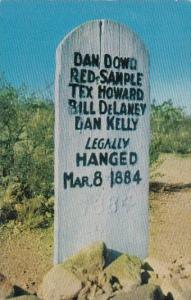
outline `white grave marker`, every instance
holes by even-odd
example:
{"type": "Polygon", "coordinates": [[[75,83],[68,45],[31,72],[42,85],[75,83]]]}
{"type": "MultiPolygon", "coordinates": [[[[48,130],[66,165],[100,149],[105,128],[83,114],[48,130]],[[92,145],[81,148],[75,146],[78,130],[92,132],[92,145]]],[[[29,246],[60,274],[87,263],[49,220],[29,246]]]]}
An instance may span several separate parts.
{"type": "Polygon", "coordinates": [[[126,26],[105,20],[96,20],[82,25],[70,33],[60,44],[57,50],[56,61],[55,104],[55,194],[56,199],[55,210],[55,263],[59,263],[86,245],[98,240],[103,240],[110,249],[136,255],[142,258],[148,255],[148,178],[150,130],[149,117],[149,69],[148,54],[142,41],[130,30],[126,26]]]}

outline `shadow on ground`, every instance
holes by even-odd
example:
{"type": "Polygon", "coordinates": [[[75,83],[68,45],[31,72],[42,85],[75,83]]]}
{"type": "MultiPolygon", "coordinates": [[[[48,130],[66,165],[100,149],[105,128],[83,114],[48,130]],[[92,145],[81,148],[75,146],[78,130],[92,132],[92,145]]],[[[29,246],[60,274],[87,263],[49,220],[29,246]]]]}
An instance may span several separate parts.
{"type": "Polygon", "coordinates": [[[162,182],[150,182],[149,187],[150,191],[153,192],[179,192],[183,190],[191,189],[191,183],[185,184],[170,184],[162,182]]]}

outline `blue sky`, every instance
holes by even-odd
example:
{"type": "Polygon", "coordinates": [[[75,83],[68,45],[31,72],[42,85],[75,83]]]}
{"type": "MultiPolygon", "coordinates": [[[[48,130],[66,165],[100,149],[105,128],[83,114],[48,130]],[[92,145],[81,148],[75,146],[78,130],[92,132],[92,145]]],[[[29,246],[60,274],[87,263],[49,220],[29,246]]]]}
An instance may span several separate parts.
{"type": "Polygon", "coordinates": [[[58,44],[68,32],[80,24],[92,19],[111,19],[125,24],[138,34],[145,43],[150,52],[151,70],[150,76],[151,88],[151,101],[154,97],[158,103],[171,98],[174,101],[175,105],[182,106],[191,114],[191,86],[190,82],[191,76],[191,1],[176,0],[127,1],[36,1],[16,1],[0,0],[0,72],[4,72],[6,79],[15,86],[19,86],[24,83],[30,90],[39,91],[46,95],[53,90],[55,66],[55,51],[58,44]]]}

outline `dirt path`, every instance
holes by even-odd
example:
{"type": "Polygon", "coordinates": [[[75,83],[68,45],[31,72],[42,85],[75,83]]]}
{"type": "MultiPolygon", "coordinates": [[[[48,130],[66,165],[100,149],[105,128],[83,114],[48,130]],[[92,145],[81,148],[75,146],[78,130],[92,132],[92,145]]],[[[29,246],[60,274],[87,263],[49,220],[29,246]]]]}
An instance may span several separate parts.
{"type": "Polygon", "coordinates": [[[155,181],[159,181],[170,184],[191,184],[191,154],[189,155],[181,155],[165,154],[161,156],[160,161],[160,162],[155,172],[159,175],[155,177],[155,181]]]}
{"type": "Polygon", "coordinates": [[[37,230],[33,231],[27,230],[21,231],[21,232],[17,230],[13,232],[12,231],[0,232],[0,247],[1,251],[0,258],[0,273],[4,274],[11,282],[14,285],[18,286],[23,289],[32,293],[37,291],[38,286],[42,279],[44,274],[51,268],[53,261],[53,227],[45,230],[37,230]]]}
{"type": "Polygon", "coordinates": [[[160,268],[164,270],[162,271],[163,281],[163,286],[167,288],[175,289],[174,294],[176,295],[176,299],[191,299],[191,157],[177,157],[173,155],[168,155],[157,170],[165,175],[154,178],[156,182],[151,185],[151,188],[156,191],[151,193],[151,212],[150,216],[151,220],[150,233],[150,257],[155,259],[159,262],[158,271],[160,274],[160,268]]]}
{"type": "Polygon", "coordinates": [[[178,258],[183,256],[188,257],[191,255],[191,195],[190,190],[186,191],[165,193],[160,194],[154,197],[152,201],[151,226],[150,230],[151,236],[150,251],[150,255],[168,262],[172,261],[178,258]]]}
{"type": "Polygon", "coordinates": [[[191,157],[180,158],[169,154],[157,170],[165,175],[161,177],[156,177],[155,182],[158,182],[158,192],[151,193],[151,226],[150,231],[151,235],[150,248],[150,255],[168,262],[172,261],[182,256],[187,257],[191,256],[191,157]]]}

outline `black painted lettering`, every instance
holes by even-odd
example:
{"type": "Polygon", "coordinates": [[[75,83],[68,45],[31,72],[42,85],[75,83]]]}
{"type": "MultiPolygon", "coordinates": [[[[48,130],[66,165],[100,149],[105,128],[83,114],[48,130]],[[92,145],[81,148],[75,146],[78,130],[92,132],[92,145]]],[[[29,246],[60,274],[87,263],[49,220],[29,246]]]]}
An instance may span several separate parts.
{"type": "Polygon", "coordinates": [[[63,183],[64,189],[67,189],[68,187],[68,182],[70,187],[71,187],[73,180],[74,175],[73,172],[67,173],[68,172],[64,172],[63,177],[63,183]]]}
{"type": "Polygon", "coordinates": [[[138,160],[138,156],[136,152],[130,152],[130,165],[132,165],[136,164],[138,160]]]}
{"type": "Polygon", "coordinates": [[[137,100],[139,101],[143,101],[144,99],[144,93],[142,89],[137,89],[137,100]]]}
{"type": "Polygon", "coordinates": [[[137,60],[135,58],[131,58],[130,63],[130,69],[132,70],[136,70],[137,68],[137,60]]]}
{"type": "Polygon", "coordinates": [[[102,84],[107,83],[107,77],[108,71],[104,69],[103,68],[100,72],[100,76],[101,78],[100,83],[104,83],[102,84]]]}
{"type": "Polygon", "coordinates": [[[77,112],[77,101],[73,99],[68,99],[69,110],[71,114],[76,114],[77,112]]]}
{"type": "Polygon", "coordinates": [[[138,86],[142,86],[142,83],[143,73],[138,72],[137,75],[137,84],[138,86]]]}
{"type": "Polygon", "coordinates": [[[113,63],[113,67],[116,68],[120,68],[120,59],[117,55],[115,58],[114,56],[113,63]]]}
{"type": "Polygon", "coordinates": [[[136,100],[136,89],[134,88],[130,88],[130,100],[136,100]]]}
{"type": "Polygon", "coordinates": [[[70,73],[70,82],[73,82],[71,83],[76,82],[78,83],[79,81],[78,77],[78,73],[79,73],[77,68],[71,68],[70,73]]]}
{"type": "Polygon", "coordinates": [[[78,168],[81,164],[81,166],[86,166],[87,162],[87,154],[86,153],[80,154],[81,153],[76,153],[76,165],[78,168]]]}
{"type": "Polygon", "coordinates": [[[109,54],[105,54],[104,57],[104,64],[105,68],[111,68],[112,66],[112,58],[109,54]]]}
{"type": "Polygon", "coordinates": [[[74,52],[74,65],[76,66],[80,66],[82,63],[82,56],[80,52],[74,52]]]}

